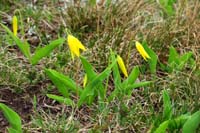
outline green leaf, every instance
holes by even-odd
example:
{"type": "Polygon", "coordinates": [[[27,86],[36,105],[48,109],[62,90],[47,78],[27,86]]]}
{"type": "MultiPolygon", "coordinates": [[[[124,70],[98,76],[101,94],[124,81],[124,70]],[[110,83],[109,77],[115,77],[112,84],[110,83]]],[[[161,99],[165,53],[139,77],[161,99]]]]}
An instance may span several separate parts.
{"type": "Polygon", "coordinates": [[[163,104],[164,108],[163,115],[163,120],[167,120],[171,118],[172,116],[172,107],[169,95],[167,91],[165,90],[164,89],[162,96],[163,94],[163,102],[164,106],[163,104]]]}
{"type": "Polygon", "coordinates": [[[190,118],[190,114],[186,114],[182,115],[174,119],[169,120],[169,126],[168,124],[169,129],[173,130],[182,128],[185,122],[190,118]]]}
{"type": "Polygon", "coordinates": [[[146,41],[145,40],[142,44],[145,50],[149,55],[151,58],[152,59],[148,59],[148,63],[150,68],[150,72],[153,74],[157,73],[156,72],[156,69],[158,60],[158,56],[157,55],[153,50],[149,48],[146,41]]]}
{"type": "Polygon", "coordinates": [[[183,133],[195,133],[197,128],[199,127],[200,123],[200,111],[195,112],[197,113],[192,114],[192,116],[187,120],[183,126],[183,131],[182,129],[183,133]]]}
{"type": "Polygon", "coordinates": [[[127,91],[125,92],[128,92],[133,89],[144,86],[148,85],[153,82],[151,81],[145,81],[143,82],[135,83],[131,85],[128,85],[125,90],[127,91]]]}
{"type": "Polygon", "coordinates": [[[78,106],[81,106],[84,101],[86,98],[87,97],[93,94],[92,88],[99,84],[100,83],[108,76],[109,76],[109,75],[111,71],[112,70],[107,70],[103,72],[94,78],[83,91],[80,97],[78,104],[78,106]]]}
{"type": "Polygon", "coordinates": [[[134,84],[138,77],[140,73],[139,68],[138,66],[135,66],[132,70],[130,74],[126,80],[122,83],[124,87],[125,86],[134,84]]]}
{"type": "Polygon", "coordinates": [[[47,98],[48,97],[57,101],[61,103],[63,103],[67,105],[72,106],[74,105],[74,103],[71,99],[60,96],[55,95],[51,94],[47,94],[47,98]]]}
{"type": "Polygon", "coordinates": [[[31,57],[31,63],[34,65],[38,63],[39,61],[39,60],[48,55],[57,47],[61,44],[63,44],[65,40],[66,39],[61,38],[56,40],[55,40],[51,42],[49,43],[51,44],[46,45],[46,46],[35,51],[34,55],[31,57]]]}
{"type": "Polygon", "coordinates": [[[94,71],[92,66],[84,57],[80,56],[81,61],[83,65],[83,67],[87,75],[88,81],[90,81],[97,75],[94,71]]]}
{"type": "Polygon", "coordinates": [[[69,89],[76,93],[80,93],[79,94],[82,92],[82,88],[81,90],[77,84],[76,86],[76,84],[73,80],[66,76],[62,74],[57,72],[57,71],[50,69],[45,69],[45,71],[47,75],[54,84],[58,89],[61,94],[65,97],[68,97],[69,96],[68,91],[69,89]]]}
{"type": "Polygon", "coordinates": [[[190,61],[188,60],[192,57],[193,53],[191,52],[187,52],[189,53],[186,53],[180,57],[180,63],[178,67],[178,70],[182,70],[187,61],[190,61]]]}
{"type": "MultiPolygon", "coordinates": [[[[85,58],[81,56],[80,58],[83,65],[83,67],[87,75],[88,81],[87,86],[90,82],[91,81],[95,78],[94,77],[98,76],[97,75],[96,71],[95,73],[92,66],[85,58]]],[[[98,95],[98,91],[99,92],[101,100],[105,98],[106,92],[106,91],[102,83],[96,84],[91,91],[93,91],[90,93],[90,97],[89,99],[91,100],[89,100],[91,104],[92,99],[94,99],[94,97],[98,95]]]]}
{"type": "Polygon", "coordinates": [[[14,35],[12,31],[8,30],[10,29],[4,25],[0,23],[1,25],[6,31],[9,35],[15,42],[16,44],[24,55],[25,55],[26,58],[30,59],[31,56],[30,51],[30,44],[29,46],[28,42],[22,42],[18,37],[14,35]]]}
{"type": "MultiPolygon", "coordinates": [[[[115,89],[119,89],[121,85],[121,77],[118,66],[117,62],[116,62],[113,67],[112,69],[113,71],[113,75],[115,87],[115,89]]],[[[112,62],[116,61],[115,53],[111,51],[111,60],[112,62]]]]}
{"type": "Polygon", "coordinates": [[[126,94],[127,94],[128,97],[131,97],[132,91],[134,89],[140,87],[149,85],[149,84],[153,82],[150,81],[147,81],[143,82],[135,83],[133,84],[128,86],[124,89],[126,94]]]}
{"type": "Polygon", "coordinates": [[[88,96],[92,95],[93,93],[92,89],[97,85],[102,83],[105,78],[106,78],[110,75],[112,67],[113,67],[116,62],[116,59],[115,62],[114,62],[110,65],[101,73],[93,78],[92,80],[86,87],[83,91],[78,102],[78,106],[80,107],[88,96]]]}
{"type": "Polygon", "coordinates": [[[8,128],[8,132],[11,133],[20,133],[20,132],[12,128],[8,128]]]}
{"type": "Polygon", "coordinates": [[[179,55],[176,50],[172,45],[169,50],[169,53],[168,64],[171,68],[170,72],[172,72],[172,70],[176,68],[176,67],[179,63],[179,55]]]}
{"type": "Polygon", "coordinates": [[[159,126],[155,131],[154,133],[166,133],[166,129],[168,128],[169,121],[168,120],[163,122],[162,122],[159,126]]]}
{"type": "Polygon", "coordinates": [[[0,111],[1,109],[5,117],[8,121],[11,126],[12,129],[18,131],[18,133],[22,133],[21,123],[21,119],[17,113],[7,106],[5,104],[1,103],[0,104],[0,111]]]}

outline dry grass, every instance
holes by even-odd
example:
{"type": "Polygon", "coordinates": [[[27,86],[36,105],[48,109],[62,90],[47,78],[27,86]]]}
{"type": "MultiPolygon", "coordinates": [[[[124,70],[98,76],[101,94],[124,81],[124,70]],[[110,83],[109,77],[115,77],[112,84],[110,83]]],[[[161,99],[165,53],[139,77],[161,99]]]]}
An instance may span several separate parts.
{"type": "MultiPolygon", "coordinates": [[[[79,60],[71,61],[67,44],[55,50],[48,58],[42,60],[39,65],[34,68],[31,67],[15,47],[8,46],[8,41],[12,43],[0,28],[2,38],[0,40],[1,49],[0,56],[0,92],[6,88],[20,94],[27,95],[31,104],[34,93],[37,97],[38,107],[35,111],[32,109],[29,117],[31,120],[27,123],[23,119],[23,127],[26,132],[90,132],[147,132],[151,126],[156,117],[160,116],[162,109],[161,91],[165,89],[169,90],[174,107],[174,111],[176,115],[195,111],[200,108],[199,99],[200,92],[198,87],[200,82],[199,78],[200,74],[200,33],[200,2],[197,0],[193,0],[183,3],[179,0],[175,6],[176,10],[175,16],[167,17],[157,3],[143,0],[127,0],[118,4],[112,5],[109,8],[105,7],[98,8],[89,6],[80,6],[76,5],[61,9],[65,4],[58,1],[37,1],[32,8],[29,2],[15,2],[9,1],[4,8],[1,9],[0,16],[0,20],[10,26],[10,19],[13,13],[16,8],[20,9],[23,18],[26,37],[30,42],[33,49],[39,45],[43,45],[60,36],[65,36],[64,29],[67,28],[87,46],[89,50],[82,54],[86,56],[98,72],[102,71],[108,64],[110,49],[117,51],[124,59],[129,72],[130,72],[133,66],[137,65],[141,66],[146,65],[136,50],[133,40],[146,40],[148,44],[159,56],[159,62],[166,63],[168,56],[169,48],[172,44],[177,49],[179,53],[184,53],[187,51],[193,51],[196,64],[194,69],[185,69],[180,72],[176,71],[170,74],[163,71],[158,68],[157,77],[152,77],[149,72],[141,73],[140,80],[155,80],[154,84],[147,87],[134,90],[131,99],[125,99],[121,101],[116,100],[108,104],[106,110],[100,110],[96,104],[89,107],[85,106],[80,109],[67,107],[54,102],[46,98],[46,94],[50,92],[57,93],[51,83],[46,79],[41,66],[53,68],[74,78],[78,84],[82,83],[83,74],[81,64],[79,60]],[[31,36],[28,32],[32,32],[31,36]]],[[[0,99],[4,99],[5,95],[0,95],[0,99]]],[[[18,113],[23,115],[23,111],[18,113]]]]}

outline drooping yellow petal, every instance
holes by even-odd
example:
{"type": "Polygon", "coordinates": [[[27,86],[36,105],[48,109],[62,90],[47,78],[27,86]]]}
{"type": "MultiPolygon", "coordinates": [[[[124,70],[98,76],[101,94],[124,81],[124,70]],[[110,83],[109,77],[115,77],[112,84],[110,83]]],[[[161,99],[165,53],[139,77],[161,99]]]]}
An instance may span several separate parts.
{"type": "Polygon", "coordinates": [[[18,25],[18,21],[16,16],[13,16],[12,22],[13,28],[13,33],[16,37],[17,35],[18,25]]]}
{"type": "Polygon", "coordinates": [[[147,61],[147,58],[150,59],[150,57],[141,44],[137,41],[136,42],[136,48],[143,58],[147,61]]]}
{"type": "Polygon", "coordinates": [[[75,39],[76,38],[71,35],[68,35],[67,39],[68,43],[71,53],[72,53],[79,57],[80,55],[79,48],[77,47],[77,43],[75,39]]]}
{"type": "Polygon", "coordinates": [[[122,58],[118,55],[117,58],[117,60],[119,67],[125,76],[126,77],[128,77],[128,74],[125,66],[122,58]]]}
{"type": "Polygon", "coordinates": [[[87,83],[87,74],[85,74],[83,81],[83,87],[85,87],[87,83]]]}
{"type": "Polygon", "coordinates": [[[85,52],[86,49],[78,39],[73,36],[69,34],[67,38],[67,40],[72,56],[73,59],[75,54],[77,56],[79,57],[80,55],[80,49],[84,50],[85,52]]]}

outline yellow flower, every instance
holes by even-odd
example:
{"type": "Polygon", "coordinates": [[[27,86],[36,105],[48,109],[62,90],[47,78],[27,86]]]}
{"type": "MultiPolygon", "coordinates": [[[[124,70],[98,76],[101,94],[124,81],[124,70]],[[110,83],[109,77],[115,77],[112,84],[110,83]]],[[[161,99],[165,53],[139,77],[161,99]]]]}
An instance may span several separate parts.
{"type": "Polygon", "coordinates": [[[15,36],[17,36],[18,24],[17,25],[18,21],[16,16],[13,16],[12,22],[13,28],[13,32],[15,36]]]}
{"type": "Polygon", "coordinates": [[[149,60],[150,59],[152,59],[150,57],[141,44],[137,41],[136,42],[136,48],[144,59],[145,59],[146,62],[148,57],[149,60]]]}
{"type": "Polygon", "coordinates": [[[83,87],[85,87],[87,83],[87,74],[85,74],[83,81],[83,87]]]}
{"type": "Polygon", "coordinates": [[[69,34],[68,35],[67,40],[69,47],[69,48],[71,52],[72,59],[74,59],[74,55],[78,56],[79,58],[80,54],[80,49],[84,51],[87,49],[83,46],[83,45],[78,39],[73,36],[69,34]]]}
{"type": "Polygon", "coordinates": [[[126,77],[128,77],[128,74],[125,66],[122,58],[118,55],[117,56],[117,60],[119,67],[125,76],[126,77]]]}

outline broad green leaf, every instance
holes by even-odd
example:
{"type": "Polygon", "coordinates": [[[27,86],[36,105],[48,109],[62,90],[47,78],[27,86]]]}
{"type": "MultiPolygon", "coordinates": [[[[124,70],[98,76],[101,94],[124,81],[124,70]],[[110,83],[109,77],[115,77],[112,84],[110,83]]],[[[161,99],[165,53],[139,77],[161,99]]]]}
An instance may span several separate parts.
{"type": "Polygon", "coordinates": [[[191,57],[192,57],[193,53],[191,52],[187,52],[189,53],[186,53],[180,57],[180,63],[178,67],[178,70],[182,70],[184,66],[187,62],[187,60],[188,62],[191,57]]]}
{"type": "Polygon", "coordinates": [[[154,74],[156,73],[156,70],[158,58],[157,54],[151,49],[149,48],[146,41],[145,41],[142,43],[145,50],[149,55],[151,58],[152,59],[148,59],[148,63],[150,68],[150,72],[154,74]]]}
{"type": "Polygon", "coordinates": [[[92,90],[90,89],[92,89],[97,85],[102,83],[105,78],[109,76],[111,72],[112,67],[113,67],[116,62],[116,59],[115,62],[114,62],[110,65],[101,73],[95,77],[94,78],[86,87],[83,91],[78,102],[78,106],[80,107],[88,96],[92,95],[92,90]]]}
{"type": "Polygon", "coordinates": [[[5,117],[11,126],[11,128],[18,131],[18,133],[22,133],[21,123],[21,119],[17,113],[13,110],[4,104],[2,103],[0,103],[0,111],[1,109],[5,117]]]}
{"type": "Polygon", "coordinates": [[[117,96],[119,95],[116,95],[122,91],[127,95],[130,96],[132,92],[133,89],[144,86],[148,85],[153,82],[149,81],[144,81],[146,82],[142,82],[130,84],[126,86],[123,86],[122,88],[123,90],[119,90],[115,89],[108,98],[108,100],[109,102],[113,100],[116,96],[117,96]]]}
{"type": "Polygon", "coordinates": [[[169,126],[168,124],[169,129],[174,130],[174,129],[178,129],[182,128],[185,122],[190,118],[190,114],[186,114],[182,115],[174,119],[169,120],[169,126]]]}
{"type": "Polygon", "coordinates": [[[1,25],[6,31],[9,35],[15,42],[16,44],[24,55],[25,55],[26,58],[30,59],[31,56],[30,51],[30,44],[29,46],[28,42],[22,42],[18,37],[14,35],[12,31],[8,30],[10,29],[4,25],[0,23],[1,25]]]}
{"type": "Polygon", "coordinates": [[[76,86],[76,84],[73,80],[66,76],[62,74],[57,72],[57,71],[50,69],[45,69],[45,71],[47,75],[58,89],[61,94],[65,97],[68,97],[69,96],[68,91],[68,90],[72,90],[73,92],[81,94],[80,93],[82,92],[82,88],[81,90],[77,84],[76,86]]]}
{"type": "Polygon", "coordinates": [[[164,106],[163,104],[164,108],[163,115],[163,120],[167,120],[171,118],[172,116],[173,111],[172,113],[172,107],[169,94],[168,93],[166,90],[164,90],[162,96],[163,94],[163,102],[164,106]]]}
{"type": "Polygon", "coordinates": [[[8,128],[8,133],[20,133],[20,132],[12,128],[8,128]]]}
{"type": "Polygon", "coordinates": [[[60,96],[55,95],[51,94],[47,94],[47,98],[48,97],[57,101],[61,103],[63,103],[67,105],[73,106],[74,104],[74,103],[71,99],[60,96]]]}
{"type": "Polygon", "coordinates": [[[131,85],[129,85],[125,88],[126,92],[128,92],[133,89],[144,86],[148,85],[153,82],[151,81],[145,81],[143,82],[135,83],[131,85]]]}
{"type": "Polygon", "coordinates": [[[162,122],[159,126],[155,131],[154,133],[166,133],[166,129],[168,128],[169,121],[168,120],[163,122],[162,122]]]}
{"type": "Polygon", "coordinates": [[[86,98],[87,97],[93,94],[93,90],[92,92],[93,87],[94,87],[100,83],[102,83],[104,79],[108,76],[109,76],[109,75],[111,71],[112,70],[108,70],[107,68],[107,70],[103,72],[94,78],[83,91],[80,97],[78,104],[78,106],[81,106],[84,101],[86,98]]]}
{"type": "Polygon", "coordinates": [[[169,50],[169,54],[168,63],[170,66],[174,68],[174,65],[179,64],[179,55],[176,50],[172,45],[169,50]]]}
{"type": "Polygon", "coordinates": [[[34,55],[31,57],[31,63],[34,65],[38,63],[39,61],[39,60],[48,55],[57,47],[61,44],[63,44],[65,40],[66,39],[61,38],[56,40],[55,40],[51,42],[49,43],[51,44],[46,45],[46,46],[35,51],[34,55]]]}
{"type": "Polygon", "coordinates": [[[197,128],[199,127],[200,123],[200,111],[198,111],[193,114],[192,115],[185,123],[183,126],[183,131],[182,129],[183,133],[195,133],[197,128]]]}
{"type": "Polygon", "coordinates": [[[126,80],[122,83],[124,87],[128,85],[130,85],[134,84],[138,77],[140,72],[139,69],[138,65],[137,67],[136,65],[132,70],[130,74],[126,80]]]}
{"type": "MultiPolygon", "coordinates": [[[[95,73],[92,66],[85,58],[81,56],[80,58],[83,65],[83,67],[86,73],[88,78],[88,81],[87,86],[90,82],[91,81],[95,78],[94,77],[98,76],[97,75],[96,71],[95,73]]],[[[94,99],[95,95],[99,95],[97,93],[99,92],[101,100],[102,98],[103,100],[106,94],[106,91],[102,83],[98,83],[100,84],[96,84],[96,86],[94,86],[91,94],[89,99],[90,99],[91,102],[91,99],[94,99]],[[94,90],[97,89],[97,91],[94,90]]]]}
{"type": "Polygon", "coordinates": [[[135,83],[132,85],[127,86],[127,88],[125,90],[125,94],[127,94],[127,95],[130,99],[133,89],[140,87],[149,85],[149,84],[153,82],[150,81],[147,81],[143,82],[135,83]]]}
{"type": "Polygon", "coordinates": [[[92,80],[94,76],[95,77],[97,75],[94,71],[92,66],[84,57],[80,56],[81,61],[84,69],[87,75],[88,79],[88,80],[92,80]]]}

